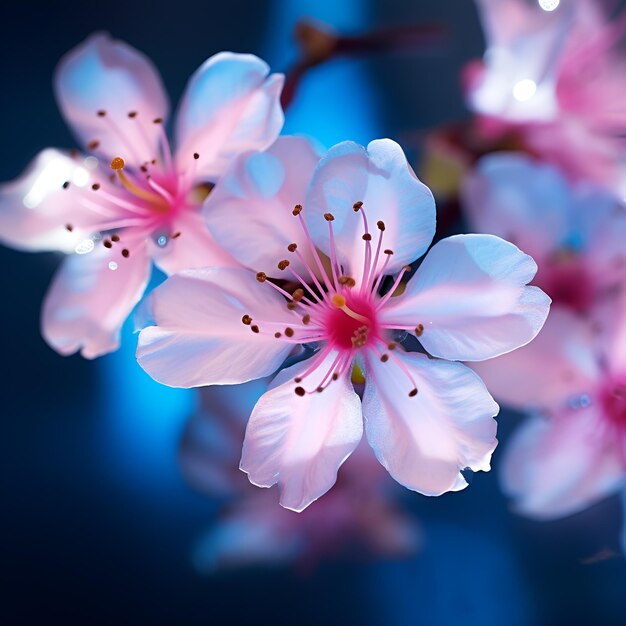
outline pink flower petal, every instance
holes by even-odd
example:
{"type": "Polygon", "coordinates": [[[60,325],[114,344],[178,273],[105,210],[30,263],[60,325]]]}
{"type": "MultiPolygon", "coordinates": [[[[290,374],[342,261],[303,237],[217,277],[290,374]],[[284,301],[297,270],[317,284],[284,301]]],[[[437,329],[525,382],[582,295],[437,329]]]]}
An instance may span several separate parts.
{"type": "MultiPolygon", "coordinates": [[[[407,161],[401,147],[390,139],[381,139],[370,143],[366,149],[353,142],[343,142],[330,149],[320,162],[314,174],[305,203],[305,214],[312,236],[323,251],[328,254],[330,247],[328,225],[322,216],[329,211],[334,215],[333,225],[337,250],[346,269],[353,272],[356,280],[360,280],[365,256],[364,233],[362,217],[352,209],[355,202],[363,202],[373,243],[377,243],[378,234],[377,221],[382,220],[385,224],[383,249],[392,249],[394,253],[388,266],[388,274],[397,273],[402,267],[423,255],[432,241],[435,230],[435,203],[431,192],[416,176],[407,161]]],[[[381,255],[380,266],[385,255],[381,255]]]]}
{"type": "Polygon", "coordinates": [[[287,246],[294,241],[312,268],[314,263],[299,220],[292,215],[293,207],[304,202],[307,187],[319,158],[310,141],[297,137],[281,137],[264,152],[246,153],[236,158],[227,172],[206,201],[204,209],[209,228],[218,241],[247,267],[265,271],[268,275],[283,276],[276,268],[277,262],[284,258],[289,258],[294,269],[301,275],[306,276],[306,271],[296,255],[288,253],[287,246]]]}
{"type": "Polygon", "coordinates": [[[599,374],[593,344],[593,335],[591,324],[565,307],[554,306],[543,327],[535,339],[525,346],[499,357],[472,364],[472,368],[481,376],[490,391],[497,400],[513,407],[523,409],[537,408],[550,409],[562,408],[570,398],[589,392],[595,384],[595,379],[599,374]]]}
{"type": "MultiPolygon", "coordinates": [[[[293,379],[302,374],[311,364],[311,358],[279,372],[268,392],[261,397],[253,411],[247,428],[240,468],[247,473],[251,482],[257,486],[268,487],[278,483],[281,491],[280,503],[283,507],[300,512],[330,489],[336,481],[338,468],[354,450],[362,437],[362,422],[360,401],[353,389],[348,376],[343,376],[329,385],[323,392],[297,396],[294,392],[297,385],[293,379]]],[[[307,388],[316,389],[337,355],[332,352],[315,371],[305,379],[307,388]]]]}
{"type": "Polygon", "coordinates": [[[185,160],[188,156],[198,153],[196,176],[200,180],[215,182],[224,172],[233,158],[240,153],[252,150],[264,150],[276,140],[285,119],[280,105],[280,94],[284,78],[281,74],[269,74],[269,68],[265,62],[253,55],[223,52],[210,57],[191,77],[180,105],[176,121],[177,161],[185,160]]]}
{"type": "Polygon", "coordinates": [[[526,344],[535,337],[543,325],[548,313],[550,300],[539,288],[526,286],[538,269],[534,261],[515,246],[497,237],[489,235],[457,235],[440,241],[430,251],[415,275],[408,283],[403,295],[391,299],[381,312],[381,318],[386,323],[397,327],[423,325],[424,329],[419,339],[430,355],[453,360],[477,361],[495,357],[526,344]]]}
{"type": "Polygon", "coordinates": [[[495,416],[498,412],[498,407],[477,375],[463,364],[429,359],[422,354],[395,352],[414,380],[418,393],[413,398],[408,395],[414,385],[392,359],[384,363],[377,359],[371,359],[367,364],[363,409],[367,438],[381,463],[399,483],[412,490],[432,496],[465,488],[468,484],[460,472],[466,467],[476,471],[489,471],[491,454],[497,445],[495,416]]]}
{"type": "Polygon", "coordinates": [[[139,337],[137,355],[138,363],[157,381],[173,387],[192,387],[217,384],[236,384],[268,375],[274,372],[290,352],[292,345],[275,339],[272,334],[253,334],[251,327],[242,324],[242,317],[247,314],[260,319],[288,325],[293,322],[293,316],[286,308],[284,299],[269,286],[258,283],[254,273],[241,269],[209,268],[190,270],[174,275],[152,292],[150,299],[150,314],[154,324],[143,329],[139,337]]]}
{"type": "Polygon", "coordinates": [[[520,427],[508,444],[501,468],[501,479],[503,488],[514,500],[516,511],[535,518],[546,519],[561,517],[581,510],[618,489],[625,482],[623,466],[614,448],[602,433],[602,419],[594,406],[590,408],[564,412],[551,419],[531,417],[520,427]]]}
{"type": "Polygon", "coordinates": [[[71,158],[61,151],[46,149],[39,154],[19,178],[0,186],[0,241],[9,246],[29,251],[52,250],[71,252],[80,241],[90,234],[89,223],[95,223],[97,217],[80,205],[80,195],[93,193],[90,188],[91,171],[86,166],[83,158],[71,158]],[[62,188],[65,182],[70,182],[71,189],[62,188]]]}
{"type": "Polygon", "coordinates": [[[92,142],[98,142],[97,151],[109,158],[118,156],[135,165],[157,158],[157,144],[160,130],[153,120],[166,117],[168,112],[168,101],[160,78],[155,68],[146,56],[122,41],[114,40],[106,33],[98,33],[91,36],[64,56],[58,65],[54,79],[55,93],[62,113],[82,144],[86,147],[92,142]],[[128,113],[136,113],[136,117],[130,118],[128,113]],[[105,112],[104,116],[97,114],[101,111],[105,112]]]}
{"type": "Polygon", "coordinates": [[[59,354],[68,355],[78,351],[86,358],[94,358],[115,350],[119,346],[121,326],[144,293],[150,274],[150,262],[143,245],[133,246],[129,258],[122,257],[122,245],[126,244],[124,240],[109,250],[99,244],[90,252],[83,254],[75,254],[67,258],[51,284],[43,306],[41,324],[43,337],[59,354]]]}
{"type": "Polygon", "coordinates": [[[172,221],[171,232],[179,235],[174,238],[170,237],[165,246],[161,247],[153,240],[149,241],[151,255],[157,265],[167,274],[172,274],[187,269],[207,267],[240,267],[240,264],[227,252],[227,246],[218,244],[209,231],[201,214],[194,211],[183,211],[172,221]]]}

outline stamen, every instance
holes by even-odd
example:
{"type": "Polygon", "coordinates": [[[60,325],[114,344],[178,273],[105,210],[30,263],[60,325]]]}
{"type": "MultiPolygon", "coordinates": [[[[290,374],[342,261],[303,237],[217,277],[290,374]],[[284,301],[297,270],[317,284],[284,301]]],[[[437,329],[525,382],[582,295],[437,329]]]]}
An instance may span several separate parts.
{"type": "Polygon", "coordinates": [[[257,334],[261,331],[257,325],[251,325],[250,327],[252,331],[253,332],[257,334]]]}
{"type": "Polygon", "coordinates": [[[297,249],[297,244],[295,243],[290,243],[287,248],[289,252],[295,252],[297,249]]]}
{"type": "MultiPolygon", "coordinates": [[[[400,369],[407,377],[411,383],[413,387],[408,393],[409,397],[413,397],[417,395],[418,391],[416,383],[411,373],[406,366],[403,361],[399,358],[392,352],[389,353],[379,354],[380,360],[383,362],[385,362],[390,358],[400,369]],[[387,355],[387,360],[382,358],[387,355]]],[[[379,342],[385,344],[382,340],[378,339],[379,342]]]]}
{"type": "Polygon", "coordinates": [[[70,185],[70,181],[65,181],[62,186],[63,189],[68,189],[70,185]]]}
{"type": "Polygon", "coordinates": [[[278,269],[281,270],[281,271],[286,269],[289,265],[289,261],[285,259],[283,260],[281,260],[277,265],[278,269]]]}
{"type": "Polygon", "coordinates": [[[403,277],[406,272],[411,270],[411,266],[404,266],[401,270],[393,284],[389,290],[381,299],[377,305],[376,310],[380,310],[393,295],[397,289],[400,284],[403,277]]]}
{"type": "Polygon", "coordinates": [[[364,322],[368,327],[370,323],[369,319],[353,311],[347,306],[345,297],[343,295],[336,293],[331,297],[331,301],[333,305],[337,308],[341,310],[354,319],[364,322]]]}
{"type": "Polygon", "coordinates": [[[109,165],[117,174],[123,186],[134,195],[143,199],[159,207],[167,209],[168,207],[164,205],[163,198],[159,195],[140,188],[124,173],[125,162],[123,158],[119,157],[114,157],[109,165]]]}
{"type": "Polygon", "coordinates": [[[65,225],[65,227],[68,232],[72,232],[74,228],[73,225],[68,223],[68,224],[65,225]]]}
{"type": "Polygon", "coordinates": [[[93,151],[97,149],[100,145],[100,142],[97,140],[92,140],[87,144],[87,148],[91,151],[93,151]]]}
{"type": "Polygon", "coordinates": [[[331,270],[334,283],[332,284],[336,290],[338,283],[338,270],[339,266],[336,255],[336,248],[334,236],[334,231],[332,225],[333,220],[334,222],[334,216],[330,213],[326,213],[324,216],[328,223],[329,228],[330,250],[330,256],[331,270]]]}
{"type": "Polygon", "coordinates": [[[99,183],[95,183],[93,184],[92,185],[92,190],[95,191],[99,190],[101,186],[99,183]]]}
{"type": "Polygon", "coordinates": [[[424,331],[424,325],[420,323],[415,328],[415,333],[417,337],[421,337],[424,331]]]}
{"type": "Polygon", "coordinates": [[[257,281],[262,283],[266,281],[267,279],[267,275],[263,272],[258,272],[256,275],[256,277],[257,281]]]}
{"type": "Polygon", "coordinates": [[[130,254],[129,250],[127,249],[123,249],[122,251],[122,255],[124,258],[128,258],[130,254]]]}
{"type": "Polygon", "coordinates": [[[245,325],[251,325],[252,321],[252,318],[247,314],[245,314],[242,318],[242,323],[245,325]]]}

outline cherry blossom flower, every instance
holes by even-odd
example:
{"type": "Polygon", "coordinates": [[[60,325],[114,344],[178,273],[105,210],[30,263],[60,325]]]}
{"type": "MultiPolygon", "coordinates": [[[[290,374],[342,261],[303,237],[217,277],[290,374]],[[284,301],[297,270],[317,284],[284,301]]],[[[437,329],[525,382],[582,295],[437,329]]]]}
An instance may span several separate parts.
{"type": "Polygon", "coordinates": [[[531,413],[514,436],[506,451],[502,474],[504,490],[514,498],[517,511],[538,518],[560,517],[582,509],[624,485],[626,474],[626,366],[624,343],[626,332],[622,290],[626,270],[623,244],[626,233],[626,210],[621,202],[603,189],[587,184],[570,185],[557,169],[517,154],[499,154],[483,158],[465,184],[464,197],[469,217],[477,229],[489,227],[492,234],[505,234],[521,246],[527,246],[540,266],[536,281],[553,299],[551,314],[535,341],[515,352],[473,366],[500,402],[531,413]]]}
{"type": "Polygon", "coordinates": [[[50,345],[63,355],[80,350],[84,357],[93,358],[117,348],[120,326],[143,294],[150,276],[151,260],[168,274],[190,267],[237,264],[209,235],[200,211],[201,204],[235,154],[252,149],[264,149],[274,141],[284,122],[279,100],[283,75],[270,74],[267,65],[255,56],[225,52],[209,58],[190,79],[175,119],[176,152],[172,149],[164,130],[169,105],[157,70],[145,56],[128,45],[97,33],[66,55],[57,68],[54,85],[61,112],[90,156],[50,149],[41,152],[21,178],[0,187],[0,239],[4,244],[26,250],[58,250],[74,253],[65,260],[46,297],[42,317],[42,333],[50,345]]]}
{"type": "Polygon", "coordinates": [[[243,387],[219,386],[201,389],[202,407],[187,423],[180,446],[180,460],[183,473],[192,486],[222,503],[218,517],[205,532],[195,546],[193,560],[198,570],[209,573],[218,569],[240,567],[257,564],[287,565],[309,569],[325,559],[356,556],[360,559],[369,556],[403,557],[415,552],[420,542],[418,526],[394,501],[394,493],[383,469],[361,444],[349,460],[334,489],[315,506],[298,515],[275,505],[273,494],[254,488],[236,468],[244,435],[246,421],[255,399],[264,389],[264,385],[254,382],[243,387]]]}
{"type": "Polygon", "coordinates": [[[557,164],[572,178],[588,178],[611,186],[617,184],[623,172],[623,147],[619,139],[626,129],[626,88],[622,79],[626,60],[617,48],[626,31],[625,15],[613,20],[603,5],[592,0],[571,0],[567,2],[524,0],[476,0],[487,42],[487,49],[483,60],[471,63],[466,69],[464,80],[468,105],[478,115],[481,132],[496,142],[509,133],[522,140],[527,150],[557,164]]]}
{"type": "MultiPolygon", "coordinates": [[[[337,470],[358,445],[364,430],[377,458],[398,482],[425,495],[437,495],[467,487],[463,469],[487,471],[495,442],[497,406],[476,374],[457,360],[481,360],[503,354],[530,341],[544,324],[550,300],[539,288],[526,286],[537,270],[534,261],[512,244],[490,235],[454,236],[437,243],[405,286],[409,265],[427,251],[435,231],[435,207],[431,192],[416,178],[399,146],[391,140],[377,140],[365,148],[348,141],[335,146],[318,162],[303,203],[281,213],[279,202],[266,215],[275,233],[275,245],[265,239],[266,255],[275,250],[274,263],[251,269],[195,269],[173,276],[155,290],[149,301],[152,324],[141,330],[137,354],[140,365],[160,383],[183,387],[240,383],[272,374],[294,350],[306,358],[281,370],[255,406],[247,428],[240,467],[254,484],[265,487],[280,484],[282,506],[299,512],[330,489],[336,480],[337,470]],[[417,338],[428,355],[403,349],[397,332],[417,338]],[[281,230],[295,220],[302,232],[285,249],[281,230]],[[365,374],[362,398],[354,391],[352,378],[365,374]]],[[[220,239],[239,261],[258,253],[242,233],[257,226],[244,219],[220,233],[220,239]]]]}

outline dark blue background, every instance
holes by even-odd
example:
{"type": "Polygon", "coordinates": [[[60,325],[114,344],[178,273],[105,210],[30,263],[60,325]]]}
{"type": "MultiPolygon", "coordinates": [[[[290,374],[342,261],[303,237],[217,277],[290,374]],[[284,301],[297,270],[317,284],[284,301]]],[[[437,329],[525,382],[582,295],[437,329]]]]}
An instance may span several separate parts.
{"type": "MultiPolygon", "coordinates": [[[[177,437],[195,401],[194,394],[158,387],[133,363],[133,336],[127,331],[123,351],[95,362],[56,356],[39,337],[39,306],[58,260],[54,255],[31,255],[0,248],[0,323],[2,330],[0,421],[0,477],[2,482],[0,624],[82,624],[329,623],[449,625],[570,625],[626,624],[626,565],[617,547],[621,516],[617,500],[607,501],[580,515],[560,522],[540,524],[514,517],[499,492],[496,472],[476,475],[468,490],[432,500],[406,492],[405,503],[423,523],[424,550],[409,562],[325,565],[306,577],[287,570],[256,570],[205,577],[192,569],[189,549],[213,517],[215,504],[188,488],[177,471],[177,437]],[[607,547],[614,556],[591,564],[586,561],[607,547]]],[[[311,14],[347,32],[400,23],[441,21],[451,28],[447,47],[423,56],[395,55],[360,61],[337,60],[309,74],[289,114],[287,131],[312,133],[327,145],[348,138],[363,142],[383,135],[399,139],[408,149],[417,144],[418,131],[465,115],[457,78],[462,62],[482,52],[480,28],[471,1],[332,0],[218,3],[192,1],[91,3],[71,0],[62,3],[34,2],[6,5],[0,16],[0,181],[16,177],[38,150],[48,146],[72,147],[73,140],[55,108],[50,77],[60,56],[95,30],[105,29],[147,53],[159,68],[175,103],[189,75],[206,57],[222,49],[254,52],[266,58],[276,70],[285,70],[293,56],[291,29],[296,18],[311,14]]],[[[499,436],[504,443],[517,418],[503,411],[499,436]]],[[[502,450],[496,450],[493,466],[497,469],[502,450]]]]}

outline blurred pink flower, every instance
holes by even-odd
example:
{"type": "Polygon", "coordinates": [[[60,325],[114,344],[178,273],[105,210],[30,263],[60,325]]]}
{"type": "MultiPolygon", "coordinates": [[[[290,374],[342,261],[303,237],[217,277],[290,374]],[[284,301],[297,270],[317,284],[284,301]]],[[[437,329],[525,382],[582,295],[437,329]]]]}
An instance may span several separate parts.
{"type": "Polygon", "coordinates": [[[194,563],[199,570],[209,572],[222,568],[238,567],[262,563],[279,564],[293,564],[301,568],[310,568],[324,558],[344,556],[404,556],[413,553],[419,546],[419,531],[416,523],[393,502],[393,483],[387,480],[381,466],[367,453],[363,444],[355,451],[333,490],[319,504],[298,515],[276,506],[273,494],[253,488],[236,468],[250,407],[241,411],[242,397],[252,400],[262,393],[261,384],[250,390],[250,384],[243,387],[213,387],[202,390],[202,408],[189,420],[183,436],[180,453],[183,472],[192,486],[223,502],[218,518],[205,533],[194,549],[194,563]]]}
{"type": "MultiPolygon", "coordinates": [[[[367,149],[348,141],[335,146],[319,161],[306,194],[305,210],[299,205],[290,211],[280,202],[267,211],[262,267],[278,280],[246,269],[210,269],[186,271],[167,280],[149,299],[152,324],[141,331],[137,355],[140,365],[160,383],[184,387],[239,383],[272,374],[294,350],[311,347],[315,354],[281,371],[255,406],[246,432],[241,467],[255,485],[267,487],[280,483],[282,505],[299,512],[331,488],[338,469],[362,439],[364,418],[368,440],[380,462],[401,485],[430,496],[467,487],[462,469],[487,470],[496,443],[494,414],[499,410],[479,378],[468,367],[454,360],[483,360],[502,354],[528,342],[538,333],[548,313],[549,299],[540,289],[526,286],[538,269],[532,259],[504,240],[488,235],[455,236],[436,243],[406,287],[402,282],[410,264],[427,252],[435,230],[435,205],[430,191],[415,177],[399,145],[387,139],[371,142],[367,149]],[[412,333],[431,356],[405,351],[395,339],[394,330],[412,333]],[[363,400],[356,394],[350,381],[356,365],[366,373],[363,400]],[[287,247],[293,260],[282,258],[290,219],[302,228],[287,247]]],[[[243,218],[236,226],[219,230],[219,241],[248,268],[250,255],[260,258],[254,235],[261,227],[243,218]]],[[[222,186],[236,188],[243,169],[235,165],[222,186]]],[[[262,181],[284,172],[275,159],[262,181]]]]}
{"type": "Polygon", "coordinates": [[[143,294],[150,275],[151,259],[168,274],[186,268],[213,265],[237,265],[233,258],[212,239],[199,212],[202,202],[234,156],[249,149],[264,149],[276,139],[284,121],[279,99],[283,76],[269,73],[267,65],[255,56],[224,52],[209,58],[190,79],[175,119],[176,151],[172,151],[164,129],[169,105],[157,70],[145,56],[127,44],[97,33],[66,55],[56,70],[54,86],[61,112],[83,146],[95,157],[48,149],[39,154],[22,178],[0,187],[0,241],[24,250],[60,250],[71,253],[53,282],[43,307],[42,333],[50,345],[64,355],[80,350],[84,357],[93,358],[117,348],[120,326],[143,294]]]}
{"type": "Polygon", "coordinates": [[[626,84],[622,78],[626,69],[626,57],[617,49],[626,32],[626,14],[613,19],[609,14],[609,4],[590,0],[571,0],[544,4],[549,10],[542,9],[542,3],[534,0],[476,0],[487,42],[483,60],[470,63],[466,69],[464,80],[468,105],[479,116],[482,133],[497,141],[504,134],[513,132],[520,136],[529,151],[557,164],[572,178],[589,178],[604,184],[618,185],[623,174],[624,153],[620,138],[626,132],[626,84]]]}
{"type": "Polygon", "coordinates": [[[621,202],[601,188],[582,184],[571,186],[556,169],[518,154],[498,154],[483,158],[465,183],[464,198],[469,218],[476,229],[488,229],[495,234],[505,235],[520,245],[527,247],[540,264],[536,282],[554,299],[550,317],[534,342],[513,353],[474,366],[498,400],[516,408],[533,412],[516,433],[506,450],[502,476],[504,488],[515,500],[516,509],[527,515],[540,518],[558,517],[581,510],[603,496],[616,491],[626,483],[626,312],[622,292],[626,269],[624,245],[626,234],[626,210],[621,202]]]}

